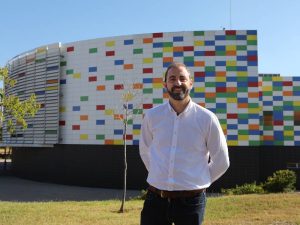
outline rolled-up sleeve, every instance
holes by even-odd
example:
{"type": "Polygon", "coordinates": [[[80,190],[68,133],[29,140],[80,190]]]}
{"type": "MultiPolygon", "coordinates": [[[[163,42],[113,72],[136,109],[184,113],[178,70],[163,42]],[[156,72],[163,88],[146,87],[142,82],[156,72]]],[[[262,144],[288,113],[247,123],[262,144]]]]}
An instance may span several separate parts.
{"type": "Polygon", "coordinates": [[[208,132],[207,141],[207,148],[209,152],[210,156],[209,169],[211,178],[211,182],[215,181],[223,175],[229,167],[230,164],[229,159],[228,149],[225,137],[222,129],[218,119],[214,114],[213,116],[210,124],[210,128],[208,132]]]}
{"type": "Polygon", "coordinates": [[[144,118],[143,119],[141,127],[141,131],[139,143],[139,150],[141,158],[147,170],[149,171],[150,159],[150,155],[149,148],[152,141],[152,134],[149,125],[149,120],[147,115],[145,114],[144,118]]]}

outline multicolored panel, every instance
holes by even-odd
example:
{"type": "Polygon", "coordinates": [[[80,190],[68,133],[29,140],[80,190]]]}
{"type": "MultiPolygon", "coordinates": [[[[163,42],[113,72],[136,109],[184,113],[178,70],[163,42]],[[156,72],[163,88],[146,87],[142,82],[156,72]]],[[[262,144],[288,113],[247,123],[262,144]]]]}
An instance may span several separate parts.
{"type": "Polygon", "coordinates": [[[300,125],[299,121],[300,117],[300,77],[290,77],[268,76],[262,76],[260,86],[260,100],[262,104],[262,110],[260,114],[261,118],[261,145],[269,145],[300,146],[300,125]]]}
{"type": "Polygon", "coordinates": [[[129,90],[134,90],[136,96],[129,106],[131,119],[127,131],[127,144],[138,145],[139,139],[141,122],[144,111],[166,101],[169,97],[163,88],[164,72],[169,64],[174,61],[182,62],[186,64],[192,73],[194,81],[194,87],[191,93],[194,101],[216,113],[227,137],[228,144],[232,146],[243,145],[260,145],[260,113],[257,60],[257,32],[252,30],[233,30],[223,31],[200,31],[165,33],[157,33],[97,39],[65,44],[62,48],[63,59],[60,64],[61,68],[60,139],[62,144],[123,144],[123,130],[124,108],[121,96],[129,90]]]}

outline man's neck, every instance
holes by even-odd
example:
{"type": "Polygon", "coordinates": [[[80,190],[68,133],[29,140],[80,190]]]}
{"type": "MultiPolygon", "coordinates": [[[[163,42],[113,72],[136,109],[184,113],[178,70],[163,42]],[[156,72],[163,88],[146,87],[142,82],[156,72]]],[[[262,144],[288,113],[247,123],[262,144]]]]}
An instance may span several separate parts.
{"type": "Polygon", "coordinates": [[[190,96],[186,97],[185,99],[181,100],[175,100],[171,98],[169,100],[170,104],[174,110],[177,114],[178,115],[184,111],[186,107],[189,103],[191,99],[190,96]]]}

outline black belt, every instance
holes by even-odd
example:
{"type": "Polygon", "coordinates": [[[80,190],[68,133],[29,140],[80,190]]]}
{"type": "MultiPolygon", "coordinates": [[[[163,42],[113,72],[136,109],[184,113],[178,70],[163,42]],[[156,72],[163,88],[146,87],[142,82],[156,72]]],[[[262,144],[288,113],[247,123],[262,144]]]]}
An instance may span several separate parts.
{"type": "Polygon", "coordinates": [[[158,189],[150,185],[148,188],[148,190],[158,195],[162,198],[178,198],[189,197],[193,197],[199,194],[200,193],[205,192],[206,189],[200,189],[184,191],[167,191],[158,189]]]}

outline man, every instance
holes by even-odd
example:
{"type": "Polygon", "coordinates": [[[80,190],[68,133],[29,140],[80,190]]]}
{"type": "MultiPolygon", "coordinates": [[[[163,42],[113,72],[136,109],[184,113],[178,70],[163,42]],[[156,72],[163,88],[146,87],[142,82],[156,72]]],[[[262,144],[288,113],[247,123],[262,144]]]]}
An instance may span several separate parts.
{"type": "Polygon", "coordinates": [[[140,150],[140,154],[148,173],[147,181],[149,186],[141,216],[141,225],[170,225],[173,223],[176,225],[197,225],[201,224],[203,220],[206,202],[205,190],[227,170],[229,166],[229,160],[226,140],[217,117],[210,111],[194,103],[189,95],[192,88],[193,84],[190,74],[186,66],[181,63],[173,63],[166,69],[164,86],[169,94],[169,102],[148,110],[145,114],[141,127],[140,150]]]}

